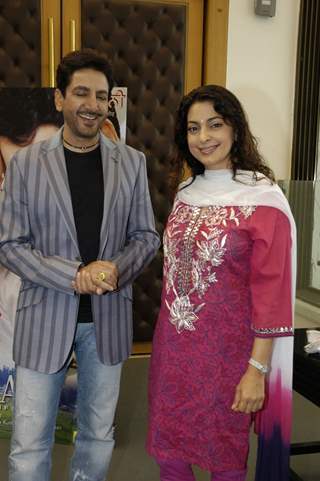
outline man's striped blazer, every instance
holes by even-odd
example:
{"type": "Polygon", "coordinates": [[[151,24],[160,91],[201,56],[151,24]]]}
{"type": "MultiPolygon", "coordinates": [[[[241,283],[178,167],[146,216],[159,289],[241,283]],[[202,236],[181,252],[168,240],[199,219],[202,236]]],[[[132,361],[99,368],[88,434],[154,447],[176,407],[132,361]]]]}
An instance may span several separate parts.
{"type": "MultiPolygon", "coordinates": [[[[57,372],[67,361],[71,351],[76,327],[79,297],[70,286],[81,263],[64,155],[61,129],[53,138],[20,150],[12,159],[7,170],[4,188],[4,195],[0,205],[0,262],[22,278],[15,323],[14,348],[14,360],[17,365],[46,373],[57,372]]],[[[117,264],[119,271],[119,290],[100,296],[92,295],[92,306],[99,357],[104,364],[115,364],[127,358],[131,351],[132,339],[132,281],[153,257],[159,245],[159,237],[155,229],[153,212],[149,194],[144,154],[123,144],[112,142],[101,134],[100,140],[104,179],[104,211],[101,229],[99,259],[112,260],[117,264]]]]}

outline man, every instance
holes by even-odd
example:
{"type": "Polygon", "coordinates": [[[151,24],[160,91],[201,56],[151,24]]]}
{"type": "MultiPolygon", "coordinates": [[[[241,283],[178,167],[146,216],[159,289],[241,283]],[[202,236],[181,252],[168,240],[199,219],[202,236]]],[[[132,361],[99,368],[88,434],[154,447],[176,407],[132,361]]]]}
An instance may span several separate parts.
{"type": "Polygon", "coordinates": [[[9,460],[9,481],[48,481],[50,477],[50,457],[60,392],[72,352],[76,354],[78,369],[78,430],[69,481],[104,481],[114,445],[112,426],[118,395],[122,362],[130,354],[132,338],[132,282],[154,255],[159,244],[159,237],[155,230],[143,154],[125,145],[113,142],[102,135],[100,129],[107,116],[108,102],[113,84],[111,68],[104,57],[87,50],[69,53],[58,66],[55,106],[64,116],[64,127],[51,139],[20,150],[12,159],[6,174],[3,201],[0,210],[0,262],[21,277],[22,284],[18,301],[14,341],[14,357],[16,368],[14,425],[9,460]]]}

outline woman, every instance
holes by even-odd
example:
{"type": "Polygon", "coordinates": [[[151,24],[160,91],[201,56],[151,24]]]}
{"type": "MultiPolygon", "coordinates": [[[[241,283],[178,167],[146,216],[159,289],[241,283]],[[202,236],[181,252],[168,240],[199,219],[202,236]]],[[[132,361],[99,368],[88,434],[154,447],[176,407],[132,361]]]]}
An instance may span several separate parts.
{"type": "Polygon", "coordinates": [[[294,287],[294,253],[295,229],[289,206],[280,189],[274,183],[274,176],[259,154],[241,105],[234,95],[223,87],[208,85],[194,90],[182,99],[177,115],[175,141],[177,153],[173,167],[173,182],[177,193],[164,235],[164,281],[161,307],[154,337],[150,371],[149,397],[150,402],[147,450],[159,463],[161,481],[194,481],[191,465],[195,464],[209,471],[214,481],[244,481],[246,476],[249,430],[252,419],[256,417],[256,426],[260,433],[256,481],[284,481],[288,479],[288,465],[291,407],[291,390],[292,322],[294,287]],[[191,171],[191,177],[177,187],[183,178],[185,160],[191,171]]]}

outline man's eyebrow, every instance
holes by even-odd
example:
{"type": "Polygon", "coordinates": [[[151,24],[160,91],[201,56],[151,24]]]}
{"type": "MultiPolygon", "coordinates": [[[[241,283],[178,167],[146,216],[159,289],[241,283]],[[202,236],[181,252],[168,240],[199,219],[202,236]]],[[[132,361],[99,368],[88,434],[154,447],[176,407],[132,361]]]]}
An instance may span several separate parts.
{"type": "MultiPolygon", "coordinates": [[[[88,92],[90,91],[90,88],[86,87],[87,86],[78,85],[74,87],[73,90],[74,91],[80,90],[88,92]]],[[[99,94],[104,94],[108,95],[108,90],[103,89],[96,92],[99,94]]]]}
{"type": "Polygon", "coordinates": [[[90,89],[88,87],[80,85],[76,85],[73,89],[74,90],[84,90],[89,91],[90,89]]]}

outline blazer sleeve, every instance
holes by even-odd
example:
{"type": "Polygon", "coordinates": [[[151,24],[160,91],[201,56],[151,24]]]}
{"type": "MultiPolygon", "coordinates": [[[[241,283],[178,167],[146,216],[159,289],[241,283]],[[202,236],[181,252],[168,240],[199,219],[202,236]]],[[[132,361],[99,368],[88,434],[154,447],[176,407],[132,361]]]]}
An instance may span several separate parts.
{"type": "Polygon", "coordinates": [[[148,185],[145,155],[139,151],[140,163],[135,183],[130,212],[127,227],[125,247],[117,253],[110,259],[117,265],[119,272],[119,288],[133,281],[143,269],[153,258],[160,244],[159,236],[155,229],[155,225],[153,212],[148,185]]]}
{"type": "Polygon", "coordinates": [[[292,244],[289,220],[285,214],[276,208],[260,206],[252,217],[252,233],[253,247],[251,259],[251,287],[252,309],[252,329],[257,337],[274,337],[289,336],[293,334],[292,280],[291,255],[292,244]]]}
{"type": "Polygon", "coordinates": [[[33,238],[29,220],[27,191],[24,179],[19,168],[19,163],[15,155],[10,162],[9,166],[6,173],[3,196],[0,203],[0,263],[23,279],[47,288],[52,288],[69,294],[74,296],[74,291],[71,286],[71,283],[74,279],[79,266],[81,263],[77,261],[71,261],[56,255],[54,256],[44,256],[40,251],[35,249],[33,243],[33,238]]]}

